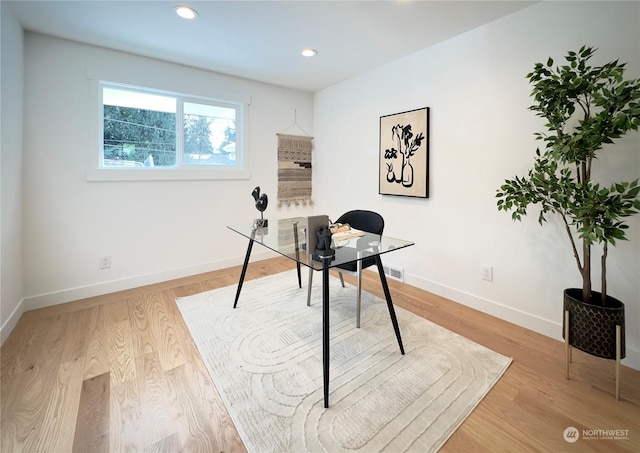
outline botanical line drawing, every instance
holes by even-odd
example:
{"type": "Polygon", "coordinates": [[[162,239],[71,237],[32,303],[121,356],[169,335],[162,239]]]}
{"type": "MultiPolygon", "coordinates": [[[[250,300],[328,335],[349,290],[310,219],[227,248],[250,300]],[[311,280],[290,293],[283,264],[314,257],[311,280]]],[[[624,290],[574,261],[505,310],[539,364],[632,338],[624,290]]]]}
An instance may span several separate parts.
{"type": "Polygon", "coordinates": [[[378,163],[378,171],[379,193],[383,195],[393,195],[413,197],[428,198],[429,140],[429,107],[417,109],[388,115],[380,116],[378,163]]]}
{"type": "Polygon", "coordinates": [[[391,128],[392,137],[395,147],[385,149],[384,156],[386,161],[387,173],[387,182],[392,183],[398,183],[407,188],[412,187],[414,182],[414,170],[412,165],[410,159],[420,147],[424,137],[422,131],[414,137],[411,124],[404,125],[398,124],[391,128]],[[395,164],[401,155],[401,162],[400,169],[394,166],[394,162],[395,164]]]}

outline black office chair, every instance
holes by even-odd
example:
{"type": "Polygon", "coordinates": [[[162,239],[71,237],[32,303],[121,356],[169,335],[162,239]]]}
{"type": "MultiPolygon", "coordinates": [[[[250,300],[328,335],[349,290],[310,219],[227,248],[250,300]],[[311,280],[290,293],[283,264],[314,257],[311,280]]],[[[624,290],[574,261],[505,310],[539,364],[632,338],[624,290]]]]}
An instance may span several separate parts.
{"type": "MultiPolygon", "coordinates": [[[[345,213],[337,219],[336,223],[344,224],[348,224],[353,228],[382,236],[384,228],[384,220],[382,216],[376,212],[365,210],[353,210],[345,213]]],[[[362,275],[362,270],[376,264],[376,257],[369,257],[361,260],[345,263],[334,268],[338,271],[342,286],[344,287],[343,273],[355,276],[357,281],[356,327],[360,328],[361,297],[362,275]]],[[[310,305],[311,290],[313,274],[313,270],[310,267],[309,272],[308,290],[307,305],[310,305]]]]}

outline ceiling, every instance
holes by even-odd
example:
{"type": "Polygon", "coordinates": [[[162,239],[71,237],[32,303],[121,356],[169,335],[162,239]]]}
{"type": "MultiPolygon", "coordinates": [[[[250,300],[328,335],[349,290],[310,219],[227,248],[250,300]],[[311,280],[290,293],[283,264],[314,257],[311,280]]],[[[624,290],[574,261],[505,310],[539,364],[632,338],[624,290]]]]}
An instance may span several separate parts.
{"type": "Polygon", "coordinates": [[[317,91],[530,6],[533,1],[431,1],[409,0],[383,1],[192,1],[188,0],[164,1],[23,1],[8,2],[24,29],[218,72],[311,92],[317,91]],[[179,18],[174,12],[174,5],[185,4],[195,8],[199,15],[194,22],[179,18]],[[315,57],[307,58],[299,55],[304,47],[311,47],[319,51],[315,57]]]}

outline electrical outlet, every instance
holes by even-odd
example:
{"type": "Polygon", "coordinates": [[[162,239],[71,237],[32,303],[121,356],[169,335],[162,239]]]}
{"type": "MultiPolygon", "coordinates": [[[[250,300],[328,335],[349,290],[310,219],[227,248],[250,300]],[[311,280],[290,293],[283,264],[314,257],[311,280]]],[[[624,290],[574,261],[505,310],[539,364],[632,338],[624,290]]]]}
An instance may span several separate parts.
{"type": "Polygon", "coordinates": [[[111,256],[100,256],[99,259],[99,269],[107,269],[111,267],[111,256]]]}
{"type": "Polygon", "coordinates": [[[493,281],[493,270],[492,266],[487,265],[483,265],[482,268],[482,279],[491,282],[493,281]]]}

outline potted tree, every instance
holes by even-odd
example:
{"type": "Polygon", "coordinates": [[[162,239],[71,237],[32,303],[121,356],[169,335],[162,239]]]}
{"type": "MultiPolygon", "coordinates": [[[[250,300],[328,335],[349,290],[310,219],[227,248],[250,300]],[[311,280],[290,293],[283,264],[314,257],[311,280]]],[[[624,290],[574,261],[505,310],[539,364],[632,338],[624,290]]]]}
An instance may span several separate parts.
{"type": "Polygon", "coordinates": [[[597,50],[584,46],[577,52],[571,51],[565,56],[566,64],[556,67],[551,57],[545,64],[536,62],[533,71],[526,76],[533,87],[534,104],[528,108],[546,120],[546,132],[534,134],[545,143],[544,150],[536,149],[533,167],[526,176],[506,180],[496,194],[498,210],[511,211],[513,220],[521,220],[531,205],[540,207],[538,218],[540,224],[546,223],[548,214],[558,215],[562,220],[582,281],[582,288],[569,288],[564,291],[564,317],[563,334],[566,346],[565,378],[568,378],[571,346],[593,355],[616,360],[616,398],[619,398],[619,360],[625,356],[624,325],[624,304],[607,293],[607,261],[608,247],[626,239],[624,218],[640,212],[640,205],[638,180],[617,182],[609,186],[600,185],[594,178],[593,168],[599,153],[605,152],[618,138],[640,127],[640,79],[624,80],[625,64],[615,60],[601,66],[592,66],[589,61],[597,50]],[[592,290],[591,264],[592,244],[602,244],[600,292],[592,290]]]}

